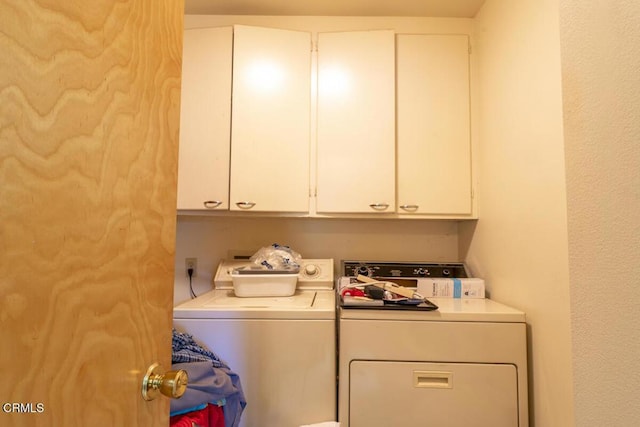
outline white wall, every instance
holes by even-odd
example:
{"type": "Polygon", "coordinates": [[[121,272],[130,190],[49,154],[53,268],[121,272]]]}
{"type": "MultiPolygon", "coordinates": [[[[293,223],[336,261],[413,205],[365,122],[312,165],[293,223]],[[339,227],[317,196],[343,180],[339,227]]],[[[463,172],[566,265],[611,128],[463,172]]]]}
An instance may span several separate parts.
{"type": "Polygon", "coordinates": [[[254,25],[277,28],[312,32],[327,31],[347,31],[381,29],[393,29],[399,33],[425,33],[434,32],[441,33],[468,34],[471,30],[473,20],[468,18],[439,18],[417,17],[378,17],[336,16],[287,16],[231,15],[185,15],[184,25],[185,29],[231,25],[235,24],[254,25]]]}
{"type": "Polygon", "coordinates": [[[480,147],[476,154],[479,177],[479,219],[477,223],[462,223],[460,229],[461,253],[473,270],[486,279],[491,298],[516,307],[526,312],[529,327],[530,417],[534,426],[573,426],[571,352],[565,186],[561,99],[561,81],[557,0],[524,0],[518,1],[488,0],[476,17],[474,53],[478,62],[478,125],[476,135],[480,147]]]}
{"type": "Polygon", "coordinates": [[[640,405],[637,400],[640,389],[640,247],[640,3],[636,1],[613,0],[604,2],[585,2],[577,0],[560,0],[560,27],[564,100],[565,149],[566,157],[571,305],[576,426],[640,426],[640,405]]]}
{"type": "Polygon", "coordinates": [[[277,243],[290,246],[305,258],[333,258],[337,270],[341,259],[408,261],[458,261],[458,225],[455,221],[331,219],[286,218],[182,217],[177,218],[176,270],[174,302],[179,303],[190,298],[185,269],[185,257],[198,257],[198,277],[193,280],[194,290],[197,295],[211,289],[212,280],[220,260],[228,258],[228,251],[241,251],[250,255],[262,247],[277,243]]]}

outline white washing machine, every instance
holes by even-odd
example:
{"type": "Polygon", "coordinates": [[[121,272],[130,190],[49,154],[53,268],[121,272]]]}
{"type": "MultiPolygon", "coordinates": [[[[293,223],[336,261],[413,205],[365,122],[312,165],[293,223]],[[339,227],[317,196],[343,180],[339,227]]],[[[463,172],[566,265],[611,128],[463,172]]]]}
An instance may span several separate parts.
{"type": "Polygon", "coordinates": [[[336,320],[333,260],[303,260],[295,294],[289,297],[271,297],[241,298],[234,295],[230,274],[232,269],[246,264],[246,261],[223,262],[218,269],[215,279],[215,289],[174,308],[174,325],[177,330],[191,334],[195,339],[220,356],[240,376],[247,403],[240,422],[241,427],[275,426],[282,427],[296,427],[307,424],[336,420],[336,320]]]}
{"type": "MultiPolygon", "coordinates": [[[[378,307],[347,307],[339,303],[339,419],[341,427],[414,427],[430,425],[441,427],[528,427],[527,349],[525,313],[487,299],[429,298],[438,307],[436,311],[378,307]]],[[[392,270],[385,271],[385,266],[345,266],[343,262],[343,275],[352,276],[353,272],[371,274],[381,277],[414,277],[432,273],[438,269],[452,275],[456,266],[442,266],[407,264],[407,270],[395,263],[392,270]]]]}

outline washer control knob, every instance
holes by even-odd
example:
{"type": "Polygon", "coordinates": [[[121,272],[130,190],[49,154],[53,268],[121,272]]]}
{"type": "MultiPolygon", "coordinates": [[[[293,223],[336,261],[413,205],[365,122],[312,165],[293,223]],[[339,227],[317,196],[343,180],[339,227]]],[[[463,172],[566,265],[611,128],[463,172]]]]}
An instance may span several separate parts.
{"type": "Polygon", "coordinates": [[[308,276],[314,276],[318,274],[319,273],[319,269],[317,265],[313,264],[307,264],[304,269],[304,274],[308,276]]]}

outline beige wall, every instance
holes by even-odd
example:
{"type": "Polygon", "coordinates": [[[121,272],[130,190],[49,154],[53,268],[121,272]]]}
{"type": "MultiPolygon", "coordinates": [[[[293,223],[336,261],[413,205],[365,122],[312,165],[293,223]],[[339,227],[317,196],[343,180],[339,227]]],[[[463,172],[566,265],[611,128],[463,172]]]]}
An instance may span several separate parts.
{"type": "Polygon", "coordinates": [[[560,29],[562,57],[567,188],[571,306],[574,351],[573,355],[576,426],[640,426],[640,406],[637,401],[640,390],[640,248],[640,3],[636,1],[613,0],[605,2],[585,2],[577,0],[560,0],[560,29]]]}
{"type": "Polygon", "coordinates": [[[196,28],[222,26],[237,24],[246,25],[251,25],[312,32],[327,31],[348,31],[380,29],[393,29],[399,33],[424,33],[433,32],[442,33],[467,34],[471,31],[473,20],[468,18],[440,18],[418,17],[381,17],[331,16],[273,16],[239,15],[234,16],[222,15],[185,15],[184,28],[196,28]]]}
{"type": "Polygon", "coordinates": [[[487,281],[491,298],[526,311],[529,327],[530,415],[533,426],[573,426],[571,359],[571,347],[564,163],[561,100],[561,82],[557,0],[526,0],[518,1],[488,0],[475,19],[475,51],[478,63],[478,90],[479,104],[476,133],[480,147],[476,154],[479,177],[479,219],[477,223],[461,224],[461,253],[472,269],[487,281]]]}
{"type": "Polygon", "coordinates": [[[227,258],[229,250],[252,254],[262,247],[275,243],[288,245],[306,258],[333,258],[337,270],[342,259],[418,261],[458,261],[458,225],[455,221],[330,219],[288,218],[179,217],[177,226],[175,304],[189,299],[189,290],[185,272],[185,257],[197,257],[199,276],[193,281],[195,293],[199,294],[211,288],[212,278],[221,259],[227,258]]]}

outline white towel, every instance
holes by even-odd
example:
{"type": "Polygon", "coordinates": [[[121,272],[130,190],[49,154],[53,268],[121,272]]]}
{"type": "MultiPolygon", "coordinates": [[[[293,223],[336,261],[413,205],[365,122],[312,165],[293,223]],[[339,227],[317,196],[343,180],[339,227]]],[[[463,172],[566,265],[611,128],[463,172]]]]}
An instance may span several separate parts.
{"type": "Polygon", "coordinates": [[[331,421],[329,422],[325,422],[307,425],[299,426],[302,427],[340,427],[340,423],[339,422],[335,422],[331,421]]]}

